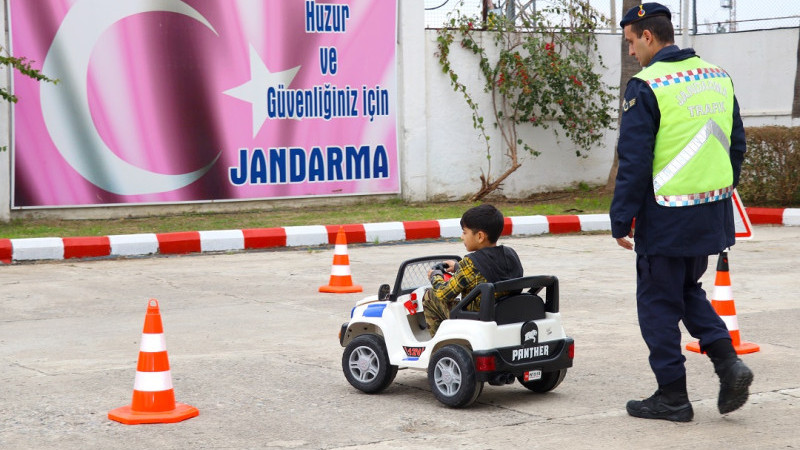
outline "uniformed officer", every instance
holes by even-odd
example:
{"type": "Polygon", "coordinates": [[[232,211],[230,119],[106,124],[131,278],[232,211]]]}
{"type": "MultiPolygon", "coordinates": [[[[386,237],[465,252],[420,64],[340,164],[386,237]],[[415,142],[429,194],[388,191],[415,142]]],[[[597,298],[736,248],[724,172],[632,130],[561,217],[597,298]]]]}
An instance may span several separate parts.
{"type": "Polygon", "coordinates": [[[636,250],[637,310],[641,332],[650,352],[649,361],[659,387],[652,396],[642,401],[630,400],[625,407],[631,416],[686,422],[693,419],[693,410],[688,398],[679,322],[700,342],[701,350],[710,356],[720,380],[718,410],[724,414],[736,410],[747,401],[753,373],[737,356],[725,324],[713,309],[698,281],[707,269],[708,256],[724,251],[735,243],[731,194],[738,182],[745,151],[745,133],[731,80],[725,71],[699,58],[692,49],[681,49],[674,45],[674,32],[669,9],[659,3],[644,3],[629,10],[620,23],[631,54],[644,68],[628,82],[625,92],[618,145],[619,166],[610,214],[612,234],[622,248],[636,250]]]}

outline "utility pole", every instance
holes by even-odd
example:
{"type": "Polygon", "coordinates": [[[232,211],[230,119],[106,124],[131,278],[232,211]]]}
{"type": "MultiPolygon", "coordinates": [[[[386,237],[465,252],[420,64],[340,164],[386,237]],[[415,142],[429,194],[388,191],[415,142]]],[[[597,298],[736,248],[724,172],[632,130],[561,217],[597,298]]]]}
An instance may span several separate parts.
{"type": "Polygon", "coordinates": [[[616,1],[614,0],[610,0],[610,12],[611,32],[612,34],[616,33],[617,20],[616,17],[616,1]]]}
{"type": "Polygon", "coordinates": [[[506,18],[513,23],[514,22],[516,21],[516,13],[515,8],[516,4],[516,0],[507,0],[506,9],[506,18]]]}
{"type": "Polygon", "coordinates": [[[688,26],[689,18],[689,0],[683,0],[683,6],[681,16],[681,26],[682,42],[681,46],[684,48],[690,47],[689,42],[689,30],[688,26]]]}
{"type": "Polygon", "coordinates": [[[721,0],[721,7],[729,9],[729,25],[728,32],[734,32],[737,30],[736,11],[736,0],[721,0]]]}

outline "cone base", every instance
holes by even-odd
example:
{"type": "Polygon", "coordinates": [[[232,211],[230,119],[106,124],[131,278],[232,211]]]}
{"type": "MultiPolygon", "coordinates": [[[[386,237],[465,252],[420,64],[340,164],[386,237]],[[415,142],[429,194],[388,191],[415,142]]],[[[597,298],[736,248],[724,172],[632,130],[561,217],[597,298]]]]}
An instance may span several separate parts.
{"type": "Polygon", "coordinates": [[[748,342],[742,342],[738,345],[735,345],[734,348],[737,354],[745,354],[757,352],[760,350],[760,347],[756,344],[748,342]]]}
{"type": "Polygon", "coordinates": [[[330,293],[353,293],[362,292],[363,290],[362,286],[358,285],[344,286],[339,286],[328,285],[319,287],[319,292],[330,293]]]}
{"type": "Polygon", "coordinates": [[[692,342],[688,344],[685,346],[686,350],[692,351],[697,353],[701,353],[700,349],[699,342],[692,342]]]}
{"type": "MultiPolygon", "coordinates": [[[[734,345],[734,349],[737,354],[745,354],[757,352],[761,349],[757,344],[746,342],[742,342],[738,345],[734,345]]],[[[699,342],[692,342],[686,345],[686,349],[697,353],[701,353],[700,349],[699,342]]]]}
{"type": "Polygon", "coordinates": [[[199,415],[199,410],[192,406],[176,402],[174,409],[169,411],[153,412],[142,412],[132,410],[131,406],[125,406],[111,410],[108,414],[108,418],[121,423],[130,425],[154,423],[173,423],[182,421],[199,415]]]}

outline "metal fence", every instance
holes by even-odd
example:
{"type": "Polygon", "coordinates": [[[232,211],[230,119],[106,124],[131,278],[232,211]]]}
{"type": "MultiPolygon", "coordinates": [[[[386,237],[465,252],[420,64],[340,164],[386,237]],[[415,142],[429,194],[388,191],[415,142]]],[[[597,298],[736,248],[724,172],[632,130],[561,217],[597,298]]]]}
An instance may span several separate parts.
{"type": "MultiPolygon", "coordinates": [[[[661,0],[673,13],[672,19],[678,33],[685,29],[692,34],[708,34],[781,28],[800,27],[800,0],[661,0]]],[[[486,3],[486,8],[500,14],[519,13],[520,10],[541,11],[553,4],[553,0],[424,0],[426,28],[442,28],[448,23],[448,15],[457,10],[468,16],[481,17],[486,3]]],[[[622,7],[623,0],[589,0],[590,4],[610,20],[610,24],[599,31],[605,32],[620,33],[618,23],[623,14],[622,7]]]]}

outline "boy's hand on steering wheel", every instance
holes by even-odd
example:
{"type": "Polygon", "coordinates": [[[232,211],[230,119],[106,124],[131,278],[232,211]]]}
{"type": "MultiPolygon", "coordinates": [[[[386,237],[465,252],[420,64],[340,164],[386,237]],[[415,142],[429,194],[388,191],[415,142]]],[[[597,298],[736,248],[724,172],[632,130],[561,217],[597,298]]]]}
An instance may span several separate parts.
{"type": "Polygon", "coordinates": [[[452,260],[447,260],[442,262],[442,264],[446,272],[448,272],[453,273],[455,269],[456,261],[452,260]]]}

